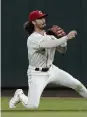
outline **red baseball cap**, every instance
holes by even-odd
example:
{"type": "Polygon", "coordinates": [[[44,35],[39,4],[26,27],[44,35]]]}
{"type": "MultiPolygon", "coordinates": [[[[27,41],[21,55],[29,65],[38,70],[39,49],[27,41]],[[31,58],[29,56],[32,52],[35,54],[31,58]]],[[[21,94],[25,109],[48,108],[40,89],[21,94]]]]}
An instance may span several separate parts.
{"type": "Polygon", "coordinates": [[[32,11],[29,15],[29,21],[33,21],[37,19],[42,17],[46,17],[48,15],[44,13],[41,12],[43,11],[36,10],[34,11],[32,11]]]}

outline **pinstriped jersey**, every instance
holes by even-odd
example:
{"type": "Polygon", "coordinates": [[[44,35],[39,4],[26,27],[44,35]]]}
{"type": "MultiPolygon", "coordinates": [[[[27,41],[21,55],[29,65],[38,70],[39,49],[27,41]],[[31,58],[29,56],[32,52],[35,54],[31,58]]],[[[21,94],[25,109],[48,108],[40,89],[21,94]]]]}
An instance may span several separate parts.
{"type": "MultiPolygon", "coordinates": [[[[48,48],[50,49],[46,48],[40,48],[39,44],[40,44],[41,41],[43,41],[43,37],[44,36],[36,32],[33,33],[28,37],[27,42],[28,53],[29,65],[36,67],[49,67],[53,62],[56,48],[48,48]]],[[[51,36],[44,34],[45,39],[44,37],[44,39],[49,40],[53,39],[51,37],[51,36]]]]}

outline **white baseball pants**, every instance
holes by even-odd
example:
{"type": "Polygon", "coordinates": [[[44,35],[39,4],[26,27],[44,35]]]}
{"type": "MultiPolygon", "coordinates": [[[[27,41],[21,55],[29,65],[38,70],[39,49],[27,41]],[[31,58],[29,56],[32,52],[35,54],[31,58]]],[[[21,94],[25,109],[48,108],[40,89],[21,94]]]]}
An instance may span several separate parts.
{"type": "Polygon", "coordinates": [[[49,70],[48,72],[35,71],[33,67],[30,66],[27,73],[28,73],[28,85],[29,83],[28,98],[26,95],[22,94],[20,96],[21,101],[26,108],[38,108],[40,100],[41,95],[44,89],[47,85],[47,84],[52,83],[54,83],[62,85],[76,90],[79,94],[85,98],[87,98],[87,90],[83,85],[81,82],[74,78],[68,73],[60,69],[54,65],[52,65],[49,70]]]}

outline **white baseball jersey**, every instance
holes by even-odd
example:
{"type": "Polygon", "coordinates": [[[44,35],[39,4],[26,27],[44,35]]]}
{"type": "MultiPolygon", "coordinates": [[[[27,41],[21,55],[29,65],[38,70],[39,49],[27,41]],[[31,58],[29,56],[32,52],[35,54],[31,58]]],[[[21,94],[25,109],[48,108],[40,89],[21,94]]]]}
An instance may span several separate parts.
{"type": "MultiPolygon", "coordinates": [[[[29,65],[37,67],[44,67],[42,68],[47,67],[48,67],[53,63],[55,51],[56,47],[52,48],[45,48],[47,49],[43,48],[41,48],[43,49],[39,48],[39,44],[42,40],[43,42],[43,37],[43,35],[40,34],[36,32],[33,33],[29,36],[27,41],[28,53],[29,65]]],[[[44,33],[44,37],[47,37],[45,38],[44,39],[48,40],[52,40],[54,38],[51,38],[51,36],[45,34],[44,33]]]]}

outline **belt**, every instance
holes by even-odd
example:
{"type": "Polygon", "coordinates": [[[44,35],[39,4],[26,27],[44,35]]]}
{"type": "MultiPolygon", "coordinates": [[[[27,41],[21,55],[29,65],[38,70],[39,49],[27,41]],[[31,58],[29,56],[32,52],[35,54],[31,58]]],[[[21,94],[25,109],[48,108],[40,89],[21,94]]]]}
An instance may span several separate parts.
{"type": "Polygon", "coordinates": [[[50,69],[49,68],[45,68],[39,69],[41,68],[35,68],[35,71],[41,71],[46,72],[50,69]]]}

